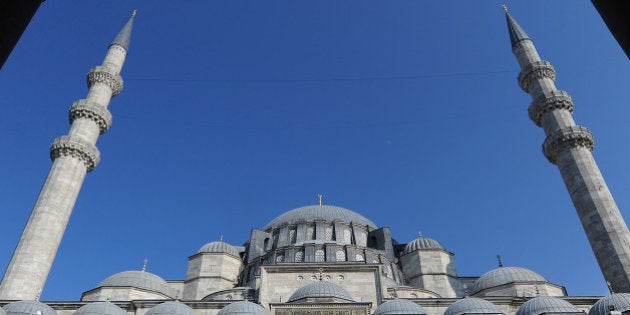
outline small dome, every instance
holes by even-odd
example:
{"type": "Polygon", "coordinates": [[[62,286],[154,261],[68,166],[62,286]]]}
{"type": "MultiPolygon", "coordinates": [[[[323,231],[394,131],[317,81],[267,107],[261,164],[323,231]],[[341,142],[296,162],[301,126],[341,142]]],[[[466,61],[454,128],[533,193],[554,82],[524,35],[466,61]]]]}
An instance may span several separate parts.
{"type": "Polygon", "coordinates": [[[218,241],[216,242],[212,242],[208,243],[201,247],[198,251],[198,253],[226,253],[240,258],[238,250],[233,246],[229,244],[222,241],[218,241]]]}
{"type": "Polygon", "coordinates": [[[559,298],[547,296],[540,296],[531,299],[525,303],[520,307],[516,313],[516,315],[537,315],[547,313],[581,313],[575,306],[568,302],[559,298]]]}
{"type": "Polygon", "coordinates": [[[347,291],[335,284],[329,282],[323,281],[317,281],[297,289],[290,297],[287,302],[291,302],[307,298],[318,298],[331,297],[338,298],[350,301],[354,301],[347,292],[347,291]]]}
{"type": "Polygon", "coordinates": [[[73,315],[125,315],[128,313],[122,309],[114,304],[109,302],[92,302],[94,303],[87,304],[81,307],[74,312],[73,315]]]}
{"type": "Polygon", "coordinates": [[[588,313],[588,315],[608,315],[611,307],[616,311],[624,312],[630,310],[630,293],[614,293],[610,295],[605,297],[604,297],[595,303],[591,308],[588,313]]]}
{"type": "Polygon", "coordinates": [[[217,315],[245,314],[258,315],[269,315],[267,311],[260,305],[247,301],[238,301],[240,302],[235,302],[228,305],[219,311],[217,315]]]}
{"type": "Polygon", "coordinates": [[[178,301],[169,301],[157,305],[151,308],[145,315],[196,315],[194,310],[188,306],[178,301]]]}
{"type": "Polygon", "coordinates": [[[445,248],[437,241],[433,239],[421,236],[416,239],[410,242],[406,245],[404,249],[403,254],[407,254],[417,250],[426,249],[440,249],[445,250],[445,248]]]}
{"type": "Polygon", "coordinates": [[[26,300],[28,301],[18,301],[10,303],[2,307],[7,315],[57,315],[56,311],[49,306],[43,303],[36,301],[26,300]]]}
{"type": "Polygon", "coordinates": [[[144,271],[125,271],[112,275],[100,283],[98,287],[131,287],[148,290],[160,293],[169,297],[174,297],[171,289],[168,285],[165,280],[154,274],[144,271]]]}
{"type": "Polygon", "coordinates": [[[444,315],[451,315],[474,314],[503,314],[503,312],[498,309],[497,306],[490,302],[482,299],[476,298],[467,297],[457,301],[452,304],[448,307],[444,313],[444,315]]]}
{"type": "Polygon", "coordinates": [[[500,267],[482,275],[473,285],[471,290],[471,294],[475,294],[485,289],[511,283],[544,282],[548,282],[545,278],[537,273],[528,269],[519,267],[500,267]]]}
{"type": "Polygon", "coordinates": [[[411,301],[400,299],[394,299],[381,304],[382,305],[378,306],[373,315],[396,314],[411,314],[426,315],[427,313],[423,307],[411,301]]]}
{"type": "Polygon", "coordinates": [[[335,206],[327,205],[314,205],[312,206],[307,206],[291,210],[275,218],[264,227],[263,230],[280,226],[284,224],[291,224],[303,221],[304,222],[324,221],[327,222],[337,222],[352,223],[369,226],[373,228],[377,227],[373,222],[361,215],[351,210],[335,206]]]}

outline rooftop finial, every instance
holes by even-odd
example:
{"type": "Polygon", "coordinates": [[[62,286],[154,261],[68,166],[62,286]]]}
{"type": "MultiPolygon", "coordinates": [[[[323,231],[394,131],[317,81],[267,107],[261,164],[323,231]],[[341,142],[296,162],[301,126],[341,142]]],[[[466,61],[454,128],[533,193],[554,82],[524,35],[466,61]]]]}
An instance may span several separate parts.
{"type": "Polygon", "coordinates": [[[221,235],[220,238],[219,242],[223,243],[223,235],[221,235]]]}
{"type": "Polygon", "coordinates": [[[146,271],[147,263],[148,263],[148,259],[146,257],[143,262],[143,266],[141,271],[144,271],[142,272],[146,271]]]}
{"type": "Polygon", "coordinates": [[[418,237],[421,238],[423,237],[423,235],[421,231],[418,231],[418,237]]]}
{"type": "Polygon", "coordinates": [[[500,267],[504,267],[503,266],[502,260],[500,255],[497,255],[496,257],[498,262],[498,266],[500,267]]]}
{"type": "Polygon", "coordinates": [[[508,8],[506,4],[504,4],[506,3],[502,4],[502,7],[505,13],[508,13],[508,8]]]}
{"type": "Polygon", "coordinates": [[[137,9],[134,9],[131,16],[134,17],[135,17],[137,13],[137,9]]]}
{"type": "Polygon", "coordinates": [[[470,296],[469,295],[468,285],[466,284],[463,285],[464,292],[464,296],[466,297],[470,296]]]}
{"type": "Polygon", "coordinates": [[[322,194],[318,194],[318,200],[319,206],[322,206],[323,202],[322,201],[323,196],[322,194]]]}

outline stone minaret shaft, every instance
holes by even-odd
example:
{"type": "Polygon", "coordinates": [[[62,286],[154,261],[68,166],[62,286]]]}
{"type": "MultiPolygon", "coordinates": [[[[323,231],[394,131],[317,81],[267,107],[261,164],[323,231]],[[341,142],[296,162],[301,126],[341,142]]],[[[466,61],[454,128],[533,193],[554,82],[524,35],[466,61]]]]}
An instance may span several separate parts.
{"type": "Polygon", "coordinates": [[[71,127],[67,135],[55,139],[49,151],[53,164],[41,191],[0,285],[0,300],[37,300],[43,288],[86,174],[98,164],[100,154],[95,145],[99,136],[109,128],[112,118],[107,108],[112,97],[117,95],[122,89],[123,81],[119,74],[126,58],[135,12],[109,47],[102,65],[92,69],[87,76],[87,82],[89,89],[86,99],[80,99],[72,105],[69,115],[71,127]]]}
{"type": "Polygon", "coordinates": [[[578,214],[606,281],[610,282],[614,292],[630,292],[630,233],[595,161],[591,152],[594,146],[593,137],[587,128],[576,125],[572,117],[573,107],[572,99],[566,92],[557,90],[554,83],[555,77],[555,70],[549,62],[541,60],[531,40],[511,16],[506,13],[512,48],[522,70],[518,77],[519,84],[524,91],[530,94],[533,100],[529,108],[529,115],[535,124],[543,128],[547,137],[543,144],[543,152],[547,159],[558,167],[578,214]]]}

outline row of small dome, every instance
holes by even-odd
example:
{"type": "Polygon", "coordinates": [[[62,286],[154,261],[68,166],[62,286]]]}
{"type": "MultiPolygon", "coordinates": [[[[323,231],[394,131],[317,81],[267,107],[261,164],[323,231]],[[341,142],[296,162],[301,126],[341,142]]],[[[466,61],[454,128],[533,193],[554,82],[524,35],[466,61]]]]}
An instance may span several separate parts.
{"type": "MultiPolygon", "coordinates": [[[[0,309],[0,315],[57,315],[56,311],[48,305],[38,301],[16,301],[6,305],[0,309]]],[[[94,302],[85,305],[76,310],[72,315],[127,315],[127,312],[114,304],[110,302],[94,302]]],[[[145,315],[196,315],[195,311],[185,304],[178,301],[167,301],[151,308],[145,315]]],[[[258,304],[246,301],[240,301],[229,304],[218,312],[217,315],[239,314],[268,315],[268,313],[263,307],[258,304]]]]}
{"type": "MultiPolygon", "coordinates": [[[[546,296],[540,296],[529,300],[522,305],[515,315],[535,315],[551,313],[581,313],[578,309],[568,302],[559,298],[546,296]]],[[[496,305],[483,299],[467,297],[451,304],[445,311],[443,315],[486,314],[503,314],[496,305]]],[[[347,292],[338,286],[325,282],[319,282],[306,286],[292,295],[289,301],[294,301],[306,297],[335,297],[352,301],[347,292]]],[[[39,301],[15,301],[0,308],[0,315],[57,315],[56,311],[49,306],[39,301]]],[[[615,293],[601,299],[593,305],[587,315],[607,315],[611,309],[624,313],[630,310],[630,293],[615,293]]],[[[383,303],[375,310],[374,315],[410,314],[426,315],[427,313],[423,307],[409,300],[395,299],[383,303]]],[[[125,315],[128,313],[111,302],[94,302],[80,307],[73,315],[125,315]]],[[[168,301],[155,306],[144,314],[149,315],[196,315],[195,311],[188,306],[178,301],[168,301]]],[[[216,314],[223,315],[235,314],[268,315],[267,311],[260,305],[247,301],[240,301],[229,304],[216,314]]]]}
{"type": "MultiPolygon", "coordinates": [[[[469,294],[473,295],[483,290],[511,283],[528,283],[549,282],[543,276],[529,269],[518,267],[500,267],[486,273],[479,277],[469,289],[469,294]]],[[[154,291],[175,298],[175,294],[165,280],[158,276],[149,272],[143,271],[125,271],[112,275],[100,283],[98,287],[134,287],[154,291]]]]}

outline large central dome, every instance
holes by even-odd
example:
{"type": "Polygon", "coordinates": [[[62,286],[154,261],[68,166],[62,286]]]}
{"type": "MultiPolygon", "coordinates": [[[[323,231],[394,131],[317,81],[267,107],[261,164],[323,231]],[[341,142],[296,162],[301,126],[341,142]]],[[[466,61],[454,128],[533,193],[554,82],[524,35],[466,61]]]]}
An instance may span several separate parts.
{"type": "Polygon", "coordinates": [[[312,205],[291,210],[277,217],[267,224],[263,229],[275,228],[285,224],[294,224],[298,222],[311,222],[315,221],[338,222],[352,223],[356,224],[369,226],[373,228],[378,228],[373,222],[361,215],[351,210],[335,206],[327,205],[312,205]]]}

